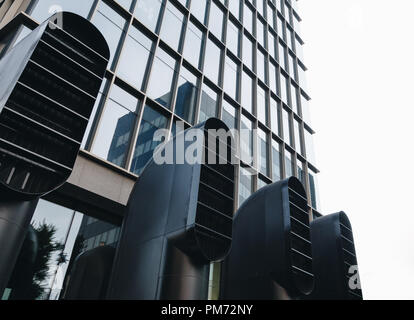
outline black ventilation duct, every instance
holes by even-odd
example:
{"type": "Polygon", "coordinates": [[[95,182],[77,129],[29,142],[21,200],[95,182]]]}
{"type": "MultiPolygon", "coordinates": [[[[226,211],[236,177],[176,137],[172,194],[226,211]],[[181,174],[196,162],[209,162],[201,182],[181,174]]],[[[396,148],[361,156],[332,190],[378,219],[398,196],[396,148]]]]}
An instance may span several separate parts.
{"type": "Polygon", "coordinates": [[[360,286],[357,260],[351,224],[347,216],[343,211],[339,213],[333,214],[318,218],[311,223],[311,235],[313,247],[315,282],[315,289],[312,295],[312,299],[329,300],[362,300],[363,296],[360,286]]]}
{"type": "MultiPolygon", "coordinates": [[[[158,165],[152,159],[137,182],[129,200],[126,217],[123,224],[121,238],[118,248],[109,294],[109,299],[206,299],[208,291],[209,264],[214,261],[220,261],[225,258],[231,248],[234,201],[234,166],[231,160],[233,155],[232,138],[228,128],[222,121],[212,118],[192,129],[198,129],[206,138],[202,147],[203,156],[211,155],[217,160],[215,164],[170,164],[158,165]],[[227,141],[214,139],[214,145],[209,145],[207,135],[209,129],[225,130],[228,135],[227,141]],[[227,159],[222,159],[223,164],[219,164],[218,145],[227,147],[227,159]]],[[[180,135],[187,135],[188,129],[167,143],[164,149],[177,146],[180,135]]],[[[192,142],[185,141],[186,150],[192,142]]]]}
{"type": "Polygon", "coordinates": [[[76,259],[69,277],[68,284],[63,299],[68,300],[101,300],[105,298],[111,273],[113,261],[115,254],[115,248],[108,246],[102,246],[97,248],[87,251],[79,255],[76,259]]]}
{"type": "Polygon", "coordinates": [[[38,198],[56,189],[66,182],[72,171],[105,73],[109,58],[109,49],[105,39],[96,27],[89,21],[73,13],[59,12],[43,23],[23,39],[0,60],[0,255],[0,295],[4,289],[16,260],[37,203],[38,198]]]}
{"type": "Polygon", "coordinates": [[[314,278],[312,266],[312,251],[310,237],[309,218],[306,192],[298,179],[292,177],[286,180],[277,182],[261,189],[245,201],[236,214],[233,229],[233,238],[232,249],[223,266],[221,297],[226,300],[243,299],[262,299],[266,300],[281,299],[298,299],[303,298],[310,294],[314,285],[314,278]]]}

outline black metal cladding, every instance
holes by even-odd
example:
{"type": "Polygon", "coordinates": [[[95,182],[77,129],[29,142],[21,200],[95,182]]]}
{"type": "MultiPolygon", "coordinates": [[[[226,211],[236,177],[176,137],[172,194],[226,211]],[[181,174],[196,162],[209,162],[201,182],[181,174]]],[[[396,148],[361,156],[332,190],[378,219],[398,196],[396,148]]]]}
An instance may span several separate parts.
{"type": "Polygon", "coordinates": [[[42,195],[55,189],[65,182],[72,171],[105,72],[109,57],[109,48],[101,33],[89,21],[72,13],[62,12],[50,18],[33,31],[10,51],[0,62],[0,182],[3,190],[8,192],[13,196],[31,198],[42,195]],[[56,21],[61,21],[63,25],[57,26],[56,21]]]}
{"type": "Polygon", "coordinates": [[[311,224],[312,247],[314,260],[315,284],[315,289],[311,298],[318,299],[362,300],[363,296],[360,287],[352,288],[349,283],[356,284],[356,279],[350,279],[354,276],[357,269],[350,273],[350,268],[357,267],[357,260],[351,224],[347,216],[344,212],[328,215],[314,220],[311,224]]]}
{"type": "MultiPolygon", "coordinates": [[[[223,142],[229,151],[222,164],[188,164],[168,164],[158,165],[152,159],[147,165],[138,180],[130,197],[123,225],[108,296],[112,299],[207,299],[210,262],[223,260],[230,250],[232,239],[232,230],[234,203],[234,166],[231,162],[232,152],[232,138],[228,137],[228,141],[223,142]]],[[[208,129],[223,129],[228,132],[227,126],[220,120],[212,118],[193,128],[202,130],[206,138],[208,129]]],[[[203,152],[207,160],[209,154],[218,159],[219,144],[214,147],[209,145],[209,139],[205,138],[203,152]]],[[[176,149],[178,137],[188,134],[188,130],[175,137],[165,145],[165,150],[171,146],[176,149]]],[[[194,142],[185,141],[185,149],[194,142]]]]}
{"type": "Polygon", "coordinates": [[[310,239],[309,220],[307,198],[304,188],[298,179],[292,177],[286,180],[280,181],[259,190],[246,200],[237,212],[234,219],[232,250],[225,261],[223,269],[221,298],[226,299],[279,299],[304,298],[311,293],[314,283],[314,278],[312,266],[312,252],[310,239]]]}

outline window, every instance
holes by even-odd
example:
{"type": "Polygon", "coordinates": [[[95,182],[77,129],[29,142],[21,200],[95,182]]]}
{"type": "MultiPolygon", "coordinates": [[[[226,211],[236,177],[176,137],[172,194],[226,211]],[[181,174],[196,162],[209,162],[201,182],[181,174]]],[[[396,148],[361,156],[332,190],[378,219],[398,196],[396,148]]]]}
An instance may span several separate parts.
{"type": "Polygon", "coordinates": [[[248,199],[253,192],[254,189],[253,184],[253,177],[248,170],[244,169],[245,168],[240,168],[240,172],[239,195],[239,207],[248,199]]]}
{"type": "Polygon", "coordinates": [[[111,91],[110,96],[107,102],[102,116],[101,117],[98,130],[93,143],[92,153],[109,161],[121,167],[125,167],[127,154],[129,150],[131,138],[136,120],[136,112],[139,102],[137,98],[131,95],[119,87],[114,85],[111,91]]]}
{"type": "Polygon", "coordinates": [[[275,43],[275,37],[273,33],[269,31],[268,34],[268,47],[269,55],[275,59],[276,59],[275,43]]]}
{"type": "Polygon", "coordinates": [[[256,6],[257,10],[260,15],[264,16],[264,13],[263,0],[256,0],[256,6]]]}
{"type": "Polygon", "coordinates": [[[319,206],[318,205],[317,187],[317,181],[316,174],[311,170],[309,170],[309,185],[311,200],[311,207],[317,210],[319,206]]]}
{"type": "Polygon", "coordinates": [[[315,160],[314,145],[313,136],[306,128],[304,132],[305,140],[306,156],[308,161],[313,164],[315,164],[316,161],[315,160]]]}
{"type": "Polygon", "coordinates": [[[298,179],[302,182],[303,185],[306,189],[306,179],[305,166],[301,160],[297,159],[297,175],[298,179]]]}
{"type": "Polygon", "coordinates": [[[110,51],[110,57],[108,67],[112,69],[114,68],[114,61],[117,54],[118,49],[126,24],[126,20],[115,11],[106,4],[104,2],[100,2],[99,8],[95,14],[92,21],[97,27],[101,32],[105,38],[108,44],[110,51]]]}
{"type": "MultiPolygon", "coordinates": [[[[205,22],[205,16],[207,0],[199,0],[195,1],[191,1],[191,6],[190,10],[193,15],[200,21],[203,23],[205,22]]],[[[154,0],[149,0],[152,1],[154,0]]]]}
{"type": "Polygon", "coordinates": [[[227,94],[235,100],[238,101],[238,94],[237,90],[238,90],[239,67],[232,59],[227,56],[226,57],[225,67],[224,78],[224,89],[227,94]]]}
{"type": "Polygon", "coordinates": [[[81,146],[81,148],[86,148],[92,127],[97,111],[101,106],[106,98],[107,83],[108,83],[107,79],[105,77],[104,79],[99,90],[99,92],[94,106],[90,117],[90,121],[88,123],[83,140],[81,146]]]}
{"type": "Polygon", "coordinates": [[[253,96],[252,92],[253,88],[253,79],[245,72],[243,72],[242,76],[242,80],[241,101],[241,106],[245,109],[251,113],[252,113],[252,106],[253,96]]]}
{"type": "Polygon", "coordinates": [[[282,112],[283,116],[283,126],[284,140],[288,145],[292,145],[291,135],[290,124],[290,119],[289,114],[284,108],[282,112]]]}
{"type": "Polygon", "coordinates": [[[245,163],[249,165],[253,165],[253,156],[254,158],[253,149],[253,143],[254,145],[253,136],[253,124],[251,120],[246,117],[247,116],[242,115],[241,117],[241,121],[240,144],[240,148],[241,160],[245,162],[245,163]]]}
{"type": "Polygon", "coordinates": [[[231,129],[237,129],[238,127],[238,112],[235,107],[230,104],[225,100],[223,100],[223,104],[222,119],[225,124],[231,129]]]}
{"type": "Polygon", "coordinates": [[[276,27],[275,15],[275,11],[268,3],[267,5],[267,22],[271,28],[275,29],[276,27]]]}
{"type": "Polygon", "coordinates": [[[162,49],[158,47],[156,56],[154,60],[149,83],[147,91],[149,97],[156,101],[169,109],[171,105],[172,89],[173,80],[175,72],[175,68],[176,60],[169,55],[162,49]]]}
{"type": "Polygon", "coordinates": [[[295,143],[295,148],[298,153],[302,154],[301,139],[301,134],[300,125],[296,119],[294,121],[294,125],[295,143]]]}
{"type": "Polygon", "coordinates": [[[260,122],[266,125],[268,124],[268,118],[267,105],[266,90],[264,89],[259,85],[258,87],[257,85],[257,117],[260,122]]]}
{"type": "Polygon", "coordinates": [[[294,175],[293,163],[292,159],[292,155],[290,151],[286,150],[285,151],[285,171],[286,175],[285,178],[288,178],[294,175]]]}
{"type": "Polygon", "coordinates": [[[240,0],[228,0],[228,4],[230,12],[238,19],[240,19],[240,0]]]}
{"type": "Polygon", "coordinates": [[[269,86],[271,90],[275,93],[278,93],[277,87],[276,74],[276,65],[272,62],[270,60],[269,65],[269,86]]]}
{"type": "Polygon", "coordinates": [[[87,18],[91,10],[94,0],[73,1],[61,0],[42,0],[40,1],[36,1],[31,10],[30,15],[36,20],[41,23],[47,19],[51,16],[49,9],[54,6],[58,6],[62,8],[62,11],[71,12],[75,13],[85,18],[87,18]]]}
{"type": "Polygon", "coordinates": [[[190,21],[188,25],[184,47],[183,56],[194,66],[198,68],[200,67],[200,56],[203,36],[203,32],[200,30],[190,21]]]}
{"type": "Polygon", "coordinates": [[[118,3],[122,6],[129,11],[131,10],[133,0],[117,0],[118,3]]]}
{"type": "Polygon", "coordinates": [[[236,56],[240,57],[240,29],[231,21],[229,21],[227,27],[227,38],[226,40],[228,49],[233,52],[236,56]]]}
{"type": "Polygon", "coordinates": [[[292,85],[294,84],[292,82],[290,86],[291,89],[290,94],[291,92],[290,101],[290,105],[292,109],[295,113],[299,115],[298,105],[297,96],[297,90],[296,86],[292,85]]]}
{"type": "Polygon", "coordinates": [[[32,239],[37,239],[37,246],[24,246],[20,253],[16,263],[3,299],[10,300],[58,300],[63,298],[66,290],[67,276],[72,267],[75,260],[79,255],[96,247],[106,245],[116,248],[119,237],[120,227],[102,220],[94,219],[93,223],[87,223],[91,218],[79,212],[41,199],[37,206],[30,224],[28,232],[32,239]],[[34,260],[34,265],[30,266],[34,260]]]}
{"type": "Polygon", "coordinates": [[[272,140],[272,176],[273,182],[275,182],[281,180],[281,162],[280,145],[274,140],[272,140]]]}
{"type": "Polygon", "coordinates": [[[244,7],[243,18],[243,23],[245,28],[249,33],[253,35],[253,13],[251,9],[245,3],[244,7]]]}
{"type": "Polygon", "coordinates": [[[212,40],[208,39],[205,57],[204,68],[204,72],[208,78],[216,84],[220,83],[219,82],[219,75],[221,55],[221,50],[212,40]]]}
{"type": "Polygon", "coordinates": [[[267,83],[266,80],[266,68],[267,60],[264,54],[261,50],[258,50],[257,53],[257,73],[258,77],[263,83],[267,83]]]}
{"type": "Polygon", "coordinates": [[[203,86],[201,98],[200,111],[199,118],[199,122],[202,122],[212,117],[217,117],[218,105],[218,95],[215,91],[205,84],[203,84],[203,86]]]}
{"type": "Polygon", "coordinates": [[[279,59],[278,61],[282,69],[286,70],[286,58],[285,54],[286,50],[285,46],[280,43],[279,44],[279,59]]]}
{"type": "Polygon", "coordinates": [[[262,21],[258,19],[257,22],[257,40],[259,44],[263,47],[265,47],[265,29],[262,21]]]}
{"type": "Polygon", "coordinates": [[[197,83],[198,81],[197,77],[184,67],[182,67],[180,77],[178,83],[177,96],[175,109],[175,113],[183,119],[189,123],[193,123],[195,118],[195,113],[197,105],[198,91],[197,83]]]}
{"type": "Polygon", "coordinates": [[[184,17],[182,13],[170,2],[167,2],[166,8],[161,28],[160,35],[163,40],[175,50],[178,51],[179,46],[180,42],[183,25],[183,21],[184,17]]]}
{"type": "Polygon", "coordinates": [[[251,70],[253,70],[253,44],[251,40],[245,35],[243,37],[243,61],[246,66],[251,70]]]}
{"type": "Polygon", "coordinates": [[[159,129],[164,129],[167,127],[168,121],[166,117],[158,112],[150,106],[146,104],[144,111],[142,120],[140,126],[139,132],[131,165],[131,171],[136,174],[141,174],[144,168],[147,163],[153,157],[153,152],[159,144],[164,141],[154,141],[154,136],[155,132],[159,129]]]}
{"type": "Polygon", "coordinates": [[[260,178],[258,178],[258,190],[259,190],[268,185],[268,183],[262,179],[260,178]]]}
{"type": "Polygon", "coordinates": [[[311,122],[309,108],[309,103],[307,98],[302,94],[301,95],[301,105],[302,117],[304,121],[308,124],[312,123],[311,122]]]}
{"type": "Polygon", "coordinates": [[[306,77],[305,68],[300,65],[299,63],[298,67],[299,66],[298,70],[299,76],[299,83],[302,89],[306,91],[307,91],[307,81],[306,77]]]}
{"type": "Polygon", "coordinates": [[[268,146],[268,139],[267,135],[263,130],[259,129],[258,132],[258,146],[259,146],[258,150],[259,170],[263,175],[268,176],[269,176],[269,167],[268,146]]]}
{"type": "Polygon", "coordinates": [[[222,10],[213,2],[215,1],[211,1],[210,13],[209,24],[209,28],[212,33],[220,40],[222,40],[223,32],[223,26],[224,14],[222,10]]]}
{"type": "Polygon", "coordinates": [[[272,133],[273,131],[276,135],[280,136],[279,113],[279,107],[277,102],[272,98],[270,100],[270,111],[271,123],[272,133]]]}
{"type": "Polygon", "coordinates": [[[281,78],[280,84],[281,86],[280,90],[282,91],[280,93],[282,101],[286,104],[288,104],[288,80],[282,73],[281,75],[280,74],[281,78]]]}
{"type": "Polygon", "coordinates": [[[288,62],[289,60],[289,73],[291,77],[292,78],[296,80],[297,80],[295,69],[295,60],[293,56],[289,53],[288,62]]]}
{"type": "Polygon", "coordinates": [[[146,73],[148,61],[151,53],[153,42],[149,39],[135,27],[133,26],[129,29],[129,34],[126,39],[122,54],[118,68],[118,76],[125,80],[132,85],[141,90],[142,88],[144,77],[146,73]]]}
{"type": "Polygon", "coordinates": [[[162,1],[158,0],[138,0],[134,12],[136,18],[149,29],[155,33],[156,29],[159,17],[160,10],[162,5],[162,1]]]}
{"type": "Polygon", "coordinates": [[[277,32],[280,38],[281,38],[286,41],[284,25],[283,21],[278,17],[277,20],[277,32]]]}

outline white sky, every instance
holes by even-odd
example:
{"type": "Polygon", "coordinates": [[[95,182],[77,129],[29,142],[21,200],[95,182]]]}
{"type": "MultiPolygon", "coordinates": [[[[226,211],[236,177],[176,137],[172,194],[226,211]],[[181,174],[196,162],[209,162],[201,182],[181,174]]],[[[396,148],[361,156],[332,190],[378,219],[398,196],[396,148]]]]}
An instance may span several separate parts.
{"type": "Polygon", "coordinates": [[[409,201],[414,200],[413,147],[412,143],[414,106],[412,93],[414,89],[412,78],[414,71],[414,0],[300,0],[298,5],[302,19],[302,30],[305,42],[304,53],[305,62],[308,68],[308,84],[311,97],[311,114],[315,131],[317,164],[321,172],[319,176],[319,189],[323,215],[343,210],[348,214],[353,224],[363,292],[366,299],[414,299],[414,206],[409,201]]]}

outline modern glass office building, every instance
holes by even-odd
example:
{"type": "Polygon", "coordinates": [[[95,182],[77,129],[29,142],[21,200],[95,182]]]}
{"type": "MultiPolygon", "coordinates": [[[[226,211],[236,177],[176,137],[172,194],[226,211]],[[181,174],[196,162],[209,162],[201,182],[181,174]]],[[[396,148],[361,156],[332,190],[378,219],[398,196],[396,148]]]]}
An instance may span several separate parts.
{"type": "MultiPolygon", "coordinates": [[[[70,11],[87,18],[99,28],[109,44],[111,57],[108,69],[73,174],[67,184],[55,192],[41,199],[32,222],[32,231],[43,239],[42,255],[30,283],[18,286],[13,284],[24,271],[16,268],[8,288],[3,294],[3,299],[58,299],[63,296],[68,274],[74,259],[78,254],[104,244],[117,246],[124,209],[133,185],[157,146],[153,139],[154,132],[161,127],[175,135],[178,121],[183,121],[190,127],[210,117],[219,117],[231,128],[257,130],[258,134],[249,140],[250,154],[254,153],[252,140],[256,138],[261,147],[254,165],[242,161],[238,169],[235,199],[237,207],[255,191],[270,183],[293,175],[299,178],[306,187],[310,199],[309,208],[310,217],[319,215],[316,181],[317,170],[313,150],[313,130],[309,115],[309,94],[306,84],[306,67],[302,52],[304,42],[301,35],[298,5],[295,0],[2,0],[0,4],[0,58],[40,23],[56,11],[70,11]]],[[[211,265],[210,298],[216,299],[219,285],[220,265],[211,265]]]]}

